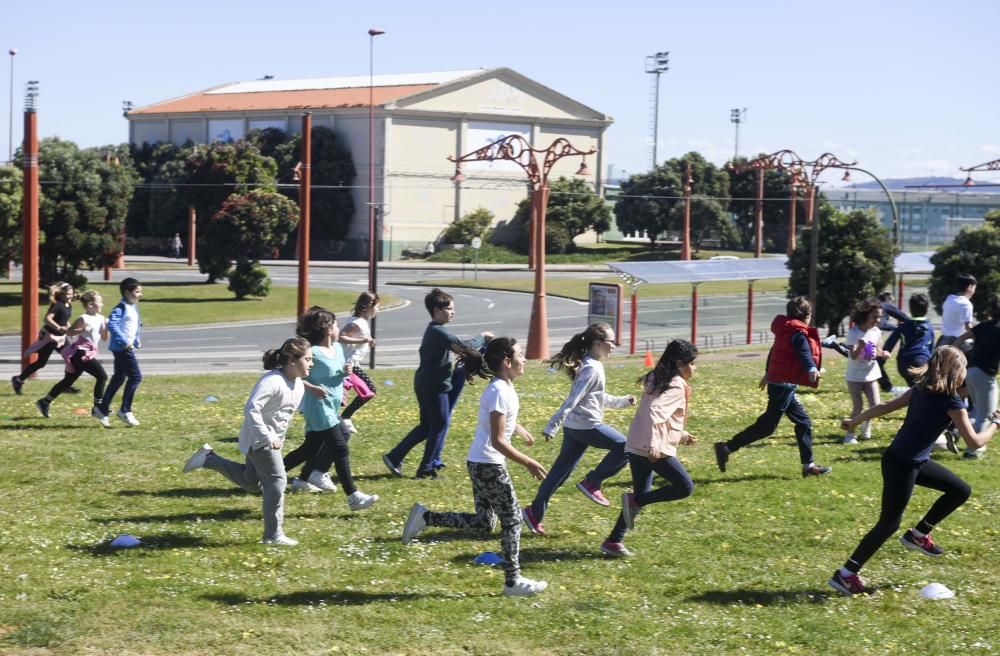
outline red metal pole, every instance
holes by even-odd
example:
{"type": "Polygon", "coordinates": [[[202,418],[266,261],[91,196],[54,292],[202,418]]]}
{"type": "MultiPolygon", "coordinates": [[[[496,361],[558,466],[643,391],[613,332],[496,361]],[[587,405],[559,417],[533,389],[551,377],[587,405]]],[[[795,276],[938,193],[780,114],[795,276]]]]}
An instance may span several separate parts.
{"type": "Polygon", "coordinates": [[[787,256],[791,258],[796,245],[796,219],[797,191],[794,183],[791,187],[789,227],[787,249],[787,256]]]}
{"type": "Polygon", "coordinates": [[[297,316],[302,316],[309,305],[308,296],[308,282],[310,254],[311,178],[311,114],[307,112],[302,116],[301,160],[299,194],[300,219],[299,224],[299,264],[297,316]]]}
{"type": "Polygon", "coordinates": [[[683,229],[683,238],[681,260],[691,260],[691,255],[690,226],[691,220],[691,195],[692,191],[691,186],[691,164],[688,162],[686,170],[685,195],[685,209],[683,229]]]}
{"type": "Polygon", "coordinates": [[[196,210],[194,206],[190,206],[188,212],[188,266],[194,266],[196,257],[196,237],[197,233],[196,222],[196,210]]]}
{"type": "Polygon", "coordinates": [[[755,241],[754,256],[758,258],[761,257],[762,251],[763,227],[763,206],[764,184],[765,170],[761,167],[758,171],[758,189],[756,201],[754,230],[755,234],[755,241]]]}
{"type": "Polygon", "coordinates": [[[532,196],[532,213],[535,217],[534,221],[535,235],[534,243],[535,257],[535,285],[532,311],[530,321],[526,352],[526,358],[534,360],[549,358],[549,343],[547,329],[547,317],[545,283],[545,215],[549,191],[547,181],[543,180],[538,189],[534,190],[532,196]]]}
{"type": "MultiPolygon", "coordinates": [[[[38,322],[39,232],[39,179],[38,156],[37,117],[35,109],[26,109],[24,116],[23,169],[23,192],[22,307],[22,354],[36,338],[39,329],[38,322]]],[[[26,357],[22,356],[22,366],[25,367],[37,357],[33,354],[26,357]]]]}
{"type": "Polygon", "coordinates": [[[900,273],[898,280],[898,286],[897,305],[901,307],[903,306],[904,284],[904,274],[900,273]]]}
{"type": "Polygon", "coordinates": [[[535,199],[534,192],[531,192],[532,205],[529,213],[528,226],[528,270],[535,271],[535,241],[536,219],[536,214],[534,205],[535,199]]]}
{"type": "Polygon", "coordinates": [[[630,355],[634,355],[636,351],[637,331],[637,296],[636,289],[634,286],[631,297],[630,337],[630,355]]]}
{"type": "Polygon", "coordinates": [[[692,344],[696,344],[697,338],[697,317],[698,315],[697,310],[698,302],[697,283],[692,285],[692,299],[691,322],[691,340],[692,344]]]}

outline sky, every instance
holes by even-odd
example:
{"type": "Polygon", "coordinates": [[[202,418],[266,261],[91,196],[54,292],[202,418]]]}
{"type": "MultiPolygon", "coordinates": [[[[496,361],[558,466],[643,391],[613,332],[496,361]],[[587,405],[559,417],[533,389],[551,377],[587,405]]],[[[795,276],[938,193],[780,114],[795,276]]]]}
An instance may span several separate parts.
{"type": "MultiPolygon", "coordinates": [[[[369,27],[387,31],[375,40],[375,73],[384,74],[507,66],[615,119],[607,133],[605,162],[613,164],[615,176],[650,169],[651,76],[644,72],[646,56],[668,50],[669,70],[660,77],[659,162],[695,150],[720,165],[735,153],[731,108],[748,108],[740,130],[740,153],[754,155],[789,148],[808,161],[828,151],[884,178],[964,175],[957,169],[1000,158],[1000,134],[997,127],[1000,87],[991,55],[1000,5],[989,0],[842,0],[838,2],[674,0],[608,2],[551,0],[455,3],[436,0],[280,3],[257,0],[151,3],[111,0],[87,3],[53,0],[39,4],[4,0],[0,5],[0,47],[17,49],[0,70],[3,99],[0,161],[8,156],[9,63],[14,63],[14,145],[20,142],[25,82],[39,80],[38,116],[40,136],[59,136],[87,147],[127,141],[127,124],[120,111],[124,99],[141,106],[225,83],[272,75],[279,79],[368,75],[369,27]]],[[[1000,183],[1000,172],[976,177],[1000,183]]],[[[820,179],[836,182],[835,171],[820,179]]]]}

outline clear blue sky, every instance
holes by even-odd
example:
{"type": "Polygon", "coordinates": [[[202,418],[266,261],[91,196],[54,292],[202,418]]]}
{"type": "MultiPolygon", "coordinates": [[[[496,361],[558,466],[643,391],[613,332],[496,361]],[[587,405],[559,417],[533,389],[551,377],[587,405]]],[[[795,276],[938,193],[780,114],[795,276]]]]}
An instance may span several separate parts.
{"type": "MultiPolygon", "coordinates": [[[[550,0],[457,3],[452,0],[282,3],[256,0],[174,0],[169,3],[119,2],[16,2],[8,0],[0,13],[0,47],[16,47],[14,141],[19,142],[24,81],[40,80],[39,117],[41,136],[57,135],[86,146],[126,141],[127,127],[120,110],[123,99],[142,105],[223,83],[263,77],[294,78],[368,74],[368,27],[387,30],[376,42],[376,73],[396,73],[507,66],[613,117],[605,161],[632,173],[649,168],[650,76],[643,73],[645,56],[664,49],[670,52],[670,71],[661,78],[659,160],[697,150],[719,164],[732,156],[734,136],[730,108],[748,107],[747,119],[741,130],[741,154],[792,148],[809,160],[828,150],[886,178],[925,175],[960,175],[957,168],[1000,158],[999,92],[992,55],[1000,3],[968,0],[841,0],[835,3],[663,0],[605,2],[550,0]]],[[[0,160],[7,154],[8,59],[0,70],[3,100],[0,160]]]]}

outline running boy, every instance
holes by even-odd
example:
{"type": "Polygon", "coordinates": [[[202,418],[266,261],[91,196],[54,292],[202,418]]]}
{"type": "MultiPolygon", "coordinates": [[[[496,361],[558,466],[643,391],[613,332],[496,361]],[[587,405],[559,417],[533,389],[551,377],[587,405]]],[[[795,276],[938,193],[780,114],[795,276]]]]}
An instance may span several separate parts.
{"type": "Polygon", "coordinates": [[[139,422],[132,412],[132,404],[136,390],[143,377],[134,351],[141,347],[140,334],[142,324],[137,306],[142,296],[142,287],[136,279],[129,277],[121,281],[119,286],[122,298],[108,316],[108,329],[110,336],[109,349],[114,357],[114,368],[112,376],[100,404],[93,407],[92,414],[106,426],[106,419],[110,413],[110,405],[122,384],[125,383],[121,406],[115,415],[129,426],[138,426],[139,422]]]}

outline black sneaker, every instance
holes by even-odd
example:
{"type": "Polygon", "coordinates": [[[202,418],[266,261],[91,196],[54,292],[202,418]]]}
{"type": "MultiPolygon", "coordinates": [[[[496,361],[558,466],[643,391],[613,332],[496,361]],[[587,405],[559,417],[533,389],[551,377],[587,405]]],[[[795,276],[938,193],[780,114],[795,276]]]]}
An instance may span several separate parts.
{"type": "Polygon", "coordinates": [[[80,389],[73,386],[71,386],[65,390],[65,393],[74,394],[78,394],[82,391],[80,389]]]}
{"type": "Polygon", "coordinates": [[[946,446],[947,450],[952,453],[957,455],[960,451],[959,445],[960,435],[958,431],[954,428],[949,428],[945,430],[946,446]]]}
{"type": "Polygon", "coordinates": [[[16,375],[11,377],[11,383],[14,391],[17,396],[22,394],[23,381],[16,375]]]}
{"type": "Polygon", "coordinates": [[[717,442],[713,444],[716,462],[718,467],[721,472],[726,472],[726,466],[729,458],[730,452],[725,442],[717,442]]]}
{"type": "Polygon", "coordinates": [[[439,477],[438,470],[432,468],[426,470],[420,471],[419,470],[415,476],[415,479],[436,479],[439,477]]]}
{"type": "Polygon", "coordinates": [[[400,466],[393,463],[391,459],[387,453],[382,456],[382,461],[393,476],[398,477],[402,477],[403,475],[400,466]]]}
{"type": "Polygon", "coordinates": [[[980,457],[979,453],[974,450],[971,451],[967,450],[963,453],[962,458],[966,460],[978,460],[980,457]]]}
{"type": "Polygon", "coordinates": [[[50,417],[49,410],[50,403],[44,399],[40,399],[35,402],[36,407],[39,411],[42,416],[47,419],[50,417]]]}
{"type": "Polygon", "coordinates": [[[943,555],[943,550],[934,543],[929,534],[921,538],[916,537],[912,529],[908,529],[900,538],[901,544],[906,548],[919,551],[927,556],[936,557],[943,555]]]}
{"type": "Polygon", "coordinates": [[[831,472],[833,468],[826,466],[822,466],[815,464],[803,468],[802,473],[803,478],[814,476],[820,476],[825,475],[831,472]]]}

